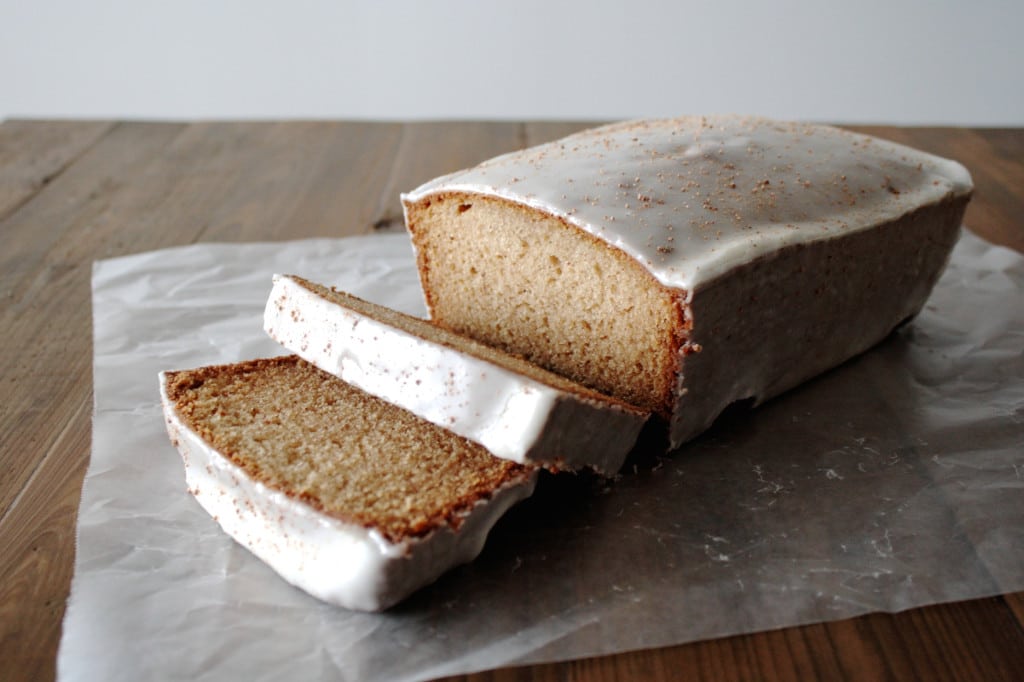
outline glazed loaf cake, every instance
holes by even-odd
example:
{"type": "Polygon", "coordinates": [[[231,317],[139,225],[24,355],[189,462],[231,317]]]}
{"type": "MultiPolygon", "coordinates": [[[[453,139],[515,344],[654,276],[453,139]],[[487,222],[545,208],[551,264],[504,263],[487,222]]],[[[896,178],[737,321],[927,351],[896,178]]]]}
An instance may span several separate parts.
{"type": "Polygon", "coordinates": [[[265,309],[264,326],[269,335],[290,351],[341,379],[486,447],[494,455],[518,462],[570,470],[589,468],[605,474],[615,474],[635,442],[648,414],[619,400],[605,396],[530,363],[424,321],[295,276],[277,275],[265,309]]]}
{"type": "Polygon", "coordinates": [[[532,493],[537,470],[491,456],[484,448],[357,389],[293,356],[161,373],[161,392],[168,433],[184,459],[188,489],[227,532],[291,583],[325,601],[352,609],[381,611],[455,566],[477,557],[493,524],[510,506],[532,493]]]}
{"type": "Polygon", "coordinates": [[[402,198],[428,309],[436,323],[528,359],[582,383],[659,414],[668,420],[672,448],[701,432],[732,402],[749,400],[755,405],[871,347],[919,311],[947,260],[972,190],[970,175],[959,164],[892,143],[828,127],[731,116],[626,122],[589,130],[555,142],[500,157],[424,184],[402,198]]]}

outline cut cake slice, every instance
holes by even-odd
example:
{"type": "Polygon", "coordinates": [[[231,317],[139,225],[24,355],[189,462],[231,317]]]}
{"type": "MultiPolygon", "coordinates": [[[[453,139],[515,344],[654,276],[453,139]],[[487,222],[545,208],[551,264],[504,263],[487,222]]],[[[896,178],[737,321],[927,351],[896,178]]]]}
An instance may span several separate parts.
{"type": "Polygon", "coordinates": [[[589,468],[608,475],[617,472],[645,424],[649,413],[542,369],[522,359],[494,349],[419,319],[294,276],[277,275],[265,311],[265,329],[272,338],[313,364],[365,390],[486,447],[494,455],[518,462],[570,470],[589,468]]]}
{"type": "Polygon", "coordinates": [[[491,456],[484,448],[336,379],[294,356],[161,373],[161,392],[168,433],[183,457],[188,489],[229,535],[277,571],[287,581],[324,601],[357,610],[382,610],[439,577],[446,570],[477,557],[493,524],[511,505],[533,493],[537,470],[491,456]]]}

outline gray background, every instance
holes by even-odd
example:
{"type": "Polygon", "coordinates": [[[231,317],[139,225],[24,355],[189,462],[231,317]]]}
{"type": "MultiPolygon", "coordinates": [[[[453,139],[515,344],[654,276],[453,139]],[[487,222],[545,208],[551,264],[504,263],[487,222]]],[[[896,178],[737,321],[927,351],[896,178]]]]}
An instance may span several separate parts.
{"type": "Polygon", "coordinates": [[[173,3],[148,0],[0,0],[0,116],[171,118],[579,118],[590,119],[719,112],[734,112],[833,122],[1024,125],[1024,3],[1017,0],[796,0],[716,2],[654,0],[567,2],[544,0],[486,3],[453,0],[365,2],[350,0],[179,0],[173,3]]]}

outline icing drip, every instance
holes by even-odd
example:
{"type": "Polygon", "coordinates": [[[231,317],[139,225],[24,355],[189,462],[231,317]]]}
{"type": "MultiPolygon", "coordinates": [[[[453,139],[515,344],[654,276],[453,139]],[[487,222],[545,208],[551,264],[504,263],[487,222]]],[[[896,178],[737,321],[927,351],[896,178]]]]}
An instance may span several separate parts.
{"type": "Polygon", "coordinates": [[[970,174],[960,164],[890,142],[825,126],[734,116],[711,116],[625,122],[585,131],[551,143],[498,157],[469,169],[438,178],[402,196],[407,205],[438,193],[457,191],[500,197],[554,214],[632,255],[663,284],[689,291],[739,265],[787,246],[830,238],[898,218],[920,206],[971,193],[970,174]]]}

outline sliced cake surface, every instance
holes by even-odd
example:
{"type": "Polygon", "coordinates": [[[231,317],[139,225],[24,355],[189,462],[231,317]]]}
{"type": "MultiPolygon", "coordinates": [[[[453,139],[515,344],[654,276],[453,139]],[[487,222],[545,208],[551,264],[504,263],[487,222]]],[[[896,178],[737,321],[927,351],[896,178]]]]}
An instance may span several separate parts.
{"type": "Polygon", "coordinates": [[[646,412],[568,380],[514,356],[486,346],[435,325],[294,276],[277,275],[266,307],[264,325],[270,336],[301,357],[359,387],[485,446],[491,453],[510,460],[561,469],[590,468],[609,475],[617,472],[648,417],[646,412]]]}
{"type": "Polygon", "coordinates": [[[352,609],[377,610],[388,607],[456,565],[473,559],[481,550],[489,530],[506,509],[532,492],[536,471],[493,456],[482,447],[348,385],[296,357],[294,356],[161,373],[161,389],[168,432],[184,458],[188,489],[227,532],[293,584],[326,601],[352,609]]]}
{"type": "Polygon", "coordinates": [[[430,317],[441,325],[517,354],[592,387],[653,411],[670,421],[671,444],[677,445],[703,430],[732,401],[761,402],[869,348],[919,310],[949,257],[972,188],[970,176],[960,164],[893,143],[829,127],[738,116],[711,116],[625,122],[585,131],[551,143],[509,154],[437,179],[402,196],[430,317]]]}

